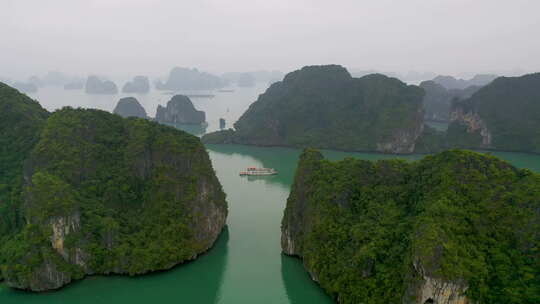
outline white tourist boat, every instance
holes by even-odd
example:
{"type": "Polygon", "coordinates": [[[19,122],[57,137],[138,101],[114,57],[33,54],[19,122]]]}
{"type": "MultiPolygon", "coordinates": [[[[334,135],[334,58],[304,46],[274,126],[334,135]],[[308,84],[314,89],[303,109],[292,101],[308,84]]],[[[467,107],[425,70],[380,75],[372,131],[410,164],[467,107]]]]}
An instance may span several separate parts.
{"type": "Polygon", "coordinates": [[[275,175],[279,173],[274,169],[272,168],[264,168],[248,167],[246,171],[241,171],[239,175],[242,176],[260,176],[275,175]]]}

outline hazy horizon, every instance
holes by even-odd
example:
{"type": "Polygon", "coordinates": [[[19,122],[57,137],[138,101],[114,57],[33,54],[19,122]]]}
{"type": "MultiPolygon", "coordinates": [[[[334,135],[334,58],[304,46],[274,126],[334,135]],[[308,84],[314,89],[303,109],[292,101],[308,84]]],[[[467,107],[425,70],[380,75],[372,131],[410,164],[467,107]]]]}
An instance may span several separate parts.
{"type": "Polygon", "coordinates": [[[0,76],[23,80],[32,75],[42,76],[48,71],[59,71],[80,76],[92,74],[127,77],[141,74],[152,77],[165,76],[173,66],[192,67],[216,74],[260,70],[278,70],[286,73],[306,65],[339,64],[351,70],[372,70],[405,74],[409,71],[425,72],[466,77],[479,73],[492,73],[511,75],[540,71],[540,40],[539,1],[524,0],[510,1],[479,0],[474,2],[462,0],[421,1],[361,1],[344,0],[337,3],[319,0],[276,1],[244,0],[229,2],[213,0],[191,1],[111,0],[71,1],[65,0],[50,1],[6,0],[0,13],[0,33],[2,40],[0,63],[0,76]]]}

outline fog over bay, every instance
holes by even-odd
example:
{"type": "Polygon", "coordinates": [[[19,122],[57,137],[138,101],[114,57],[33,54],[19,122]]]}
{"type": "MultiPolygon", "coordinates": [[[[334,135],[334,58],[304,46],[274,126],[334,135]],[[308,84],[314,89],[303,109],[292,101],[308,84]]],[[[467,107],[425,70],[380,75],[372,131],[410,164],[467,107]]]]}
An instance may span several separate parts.
{"type": "Polygon", "coordinates": [[[540,1],[534,0],[431,0],[413,0],[405,1],[373,0],[365,1],[279,0],[271,1],[249,0],[222,1],[214,0],[182,1],[132,0],[90,0],[84,1],[62,0],[41,1],[29,0],[3,0],[0,12],[0,77],[21,79],[55,70],[85,76],[92,73],[117,76],[143,74],[153,76],[165,75],[174,66],[196,67],[202,70],[215,73],[266,69],[287,72],[305,65],[336,63],[349,68],[398,72],[416,71],[455,75],[482,73],[516,74],[540,70],[540,17],[540,1]]]}

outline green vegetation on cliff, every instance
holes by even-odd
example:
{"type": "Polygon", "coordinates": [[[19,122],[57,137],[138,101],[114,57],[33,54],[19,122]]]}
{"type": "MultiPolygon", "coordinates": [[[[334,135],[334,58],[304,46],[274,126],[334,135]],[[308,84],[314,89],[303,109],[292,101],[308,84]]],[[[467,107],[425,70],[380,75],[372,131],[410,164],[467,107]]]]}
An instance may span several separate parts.
{"type": "Polygon", "coordinates": [[[325,160],[319,152],[307,149],[302,155],[282,222],[282,246],[285,253],[300,256],[311,275],[324,289],[341,303],[463,303],[468,299],[480,303],[540,303],[540,176],[527,170],[519,170],[492,156],[466,151],[448,151],[411,163],[395,160],[372,162],[354,159],[332,162],[325,160]]]}
{"type": "Polygon", "coordinates": [[[49,113],[41,107],[38,103],[25,95],[20,93],[15,89],[0,82],[0,195],[0,242],[3,236],[16,229],[19,224],[20,220],[17,214],[17,207],[20,202],[17,195],[21,190],[22,183],[23,163],[38,139],[39,133],[44,125],[49,113]]]}
{"type": "Polygon", "coordinates": [[[345,68],[335,65],[327,66],[309,66],[288,74],[283,81],[272,84],[249,108],[234,125],[235,130],[221,131],[204,136],[203,141],[209,143],[233,143],[274,146],[314,147],[355,151],[374,151],[394,153],[410,153],[414,148],[414,143],[422,128],[422,106],[423,90],[416,86],[409,86],[396,79],[376,74],[353,79],[345,68]]]}
{"type": "Polygon", "coordinates": [[[461,145],[470,148],[484,148],[507,151],[519,151],[540,153],[540,72],[519,77],[500,77],[481,89],[470,98],[455,104],[452,111],[453,122],[450,128],[454,128],[453,137],[448,139],[448,145],[452,147],[461,145]],[[471,135],[476,136],[477,140],[472,140],[463,144],[462,138],[471,135]]]}
{"type": "MultiPolygon", "coordinates": [[[[4,237],[0,253],[0,267],[7,284],[12,287],[40,291],[58,288],[87,274],[105,274],[114,273],[134,275],[169,268],[184,261],[193,259],[213,244],[225,223],[227,208],[224,193],[216,177],[205,149],[197,137],[175,129],[142,119],[127,119],[102,111],[64,108],[49,117],[25,164],[23,191],[18,193],[19,207],[18,213],[24,224],[16,231],[4,237]]],[[[21,164],[13,164],[15,171],[24,172],[21,164]]]]}

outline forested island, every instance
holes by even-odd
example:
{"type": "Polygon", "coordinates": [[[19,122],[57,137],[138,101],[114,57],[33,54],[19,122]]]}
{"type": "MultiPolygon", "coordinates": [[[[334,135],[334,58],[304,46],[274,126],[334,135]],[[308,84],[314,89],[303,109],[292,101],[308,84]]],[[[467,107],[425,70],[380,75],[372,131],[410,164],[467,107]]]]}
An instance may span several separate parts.
{"type": "Polygon", "coordinates": [[[441,132],[428,128],[424,128],[424,132],[419,138],[416,146],[417,152],[435,152],[453,148],[482,149],[536,153],[540,153],[540,72],[517,77],[499,77],[487,86],[481,88],[469,98],[461,100],[455,100],[452,104],[450,111],[451,122],[446,132],[441,132]]]}
{"type": "Polygon", "coordinates": [[[50,114],[36,102],[4,84],[0,84],[0,142],[4,148],[0,150],[0,276],[10,287],[33,291],[43,291],[57,289],[75,280],[94,274],[119,274],[136,275],[158,270],[164,270],[186,261],[194,259],[212,246],[224,226],[228,211],[224,193],[212,167],[208,154],[198,138],[181,131],[143,119],[133,118],[127,119],[103,111],[65,108],[50,114]]]}
{"type": "Polygon", "coordinates": [[[440,303],[454,304],[473,303],[537,303],[540,299],[540,257],[538,251],[540,244],[540,175],[525,169],[520,170],[495,157],[480,153],[454,150],[426,157],[420,161],[409,163],[399,160],[367,161],[350,158],[336,162],[327,161],[317,150],[306,150],[301,156],[282,222],[282,248],[284,253],[302,258],[304,266],[314,280],[340,303],[409,303],[413,304],[440,303]]]}
{"type": "Polygon", "coordinates": [[[234,125],[234,129],[215,132],[203,136],[202,141],[208,143],[233,143],[269,146],[312,147],[353,151],[374,151],[388,153],[410,153],[414,151],[416,139],[422,131],[423,125],[422,99],[424,94],[422,89],[417,86],[410,86],[396,79],[377,74],[370,75],[354,79],[345,68],[337,65],[326,66],[308,66],[286,75],[283,81],[272,84],[249,108],[234,125]]]}
{"type": "Polygon", "coordinates": [[[200,111],[195,108],[189,97],[182,95],[174,95],[167,103],[165,107],[158,105],[156,116],[156,121],[160,123],[167,124],[193,124],[198,125],[206,123],[206,115],[204,111],[200,111]]]}
{"type": "Polygon", "coordinates": [[[126,97],[120,99],[112,112],[125,118],[131,117],[135,117],[147,119],[148,117],[146,112],[143,106],[139,102],[136,98],[132,97],[126,97]]]}

